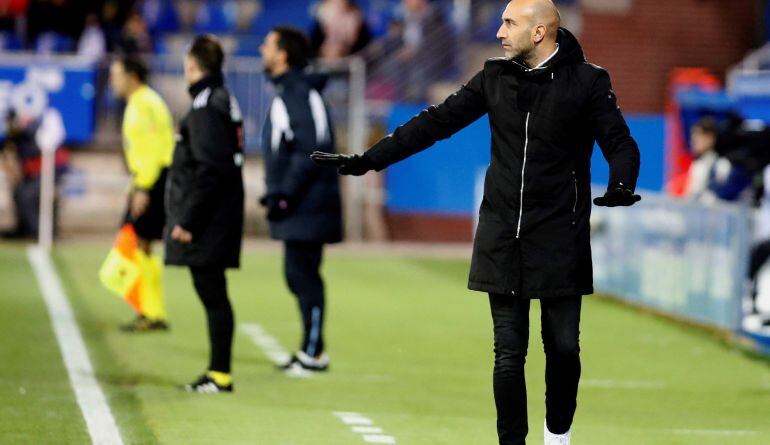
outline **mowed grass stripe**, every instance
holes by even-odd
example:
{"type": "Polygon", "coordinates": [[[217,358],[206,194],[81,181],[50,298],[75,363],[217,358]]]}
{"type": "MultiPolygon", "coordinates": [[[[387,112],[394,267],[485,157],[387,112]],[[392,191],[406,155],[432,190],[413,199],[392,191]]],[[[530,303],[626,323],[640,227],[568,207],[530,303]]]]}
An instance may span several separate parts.
{"type": "MultiPolygon", "coordinates": [[[[332,361],[332,372],[313,379],[290,379],[275,371],[271,362],[243,334],[236,335],[235,360],[236,393],[230,397],[205,397],[180,393],[173,385],[185,382],[204,369],[207,351],[203,310],[190,285],[189,273],[183,269],[168,269],[166,280],[172,329],[167,335],[127,336],[117,332],[116,325],[132,316],[123,302],[103,292],[95,273],[109,246],[68,245],[59,251],[60,274],[68,289],[100,377],[128,443],[355,444],[362,440],[329,414],[340,410],[365,413],[403,445],[495,443],[493,399],[491,394],[492,338],[487,296],[465,290],[468,262],[330,253],[325,264],[329,302],[327,340],[332,361]]],[[[767,365],[682,326],[588,297],[584,306],[582,337],[585,387],[581,388],[574,438],[585,444],[717,444],[734,439],[716,436],[677,434],[676,430],[752,431],[736,439],[747,445],[768,443],[770,426],[766,425],[770,375],[767,365]]],[[[284,287],[279,253],[244,252],[243,270],[230,273],[230,288],[238,322],[258,322],[288,350],[299,343],[299,323],[295,302],[284,287]]],[[[543,354],[539,336],[539,307],[533,303],[528,369],[531,443],[542,441],[543,354]]]]}

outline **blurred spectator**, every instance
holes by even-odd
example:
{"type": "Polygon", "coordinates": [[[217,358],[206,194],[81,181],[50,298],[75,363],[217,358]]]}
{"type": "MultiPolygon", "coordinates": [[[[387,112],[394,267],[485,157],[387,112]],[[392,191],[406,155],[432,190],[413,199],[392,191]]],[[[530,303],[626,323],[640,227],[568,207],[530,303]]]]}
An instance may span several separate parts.
{"type": "MultiPolygon", "coordinates": [[[[4,238],[33,238],[37,236],[39,227],[39,216],[41,160],[41,148],[57,149],[65,138],[64,127],[59,112],[49,108],[40,116],[35,118],[10,110],[6,116],[6,140],[0,148],[2,159],[2,168],[9,180],[12,189],[13,203],[16,219],[16,226],[12,230],[1,233],[4,238]]],[[[57,172],[61,172],[66,166],[66,152],[57,150],[56,155],[57,172]]]]}
{"type": "Polygon", "coordinates": [[[368,46],[364,52],[368,65],[369,78],[367,84],[367,97],[372,99],[391,100],[397,100],[399,96],[398,89],[402,67],[396,56],[398,52],[403,46],[403,22],[396,20],[391,20],[388,25],[387,33],[368,46]]]}
{"type": "Polygon", "coordinates": [[[317,57],[324,59],[336,59],[344,57],[362,50],[371,41],[371,34],[360,9],[353,0],[324,0],[318,5],[315,15],[315,20],[310,35],[313,52],[317,57]]]}
{"type": "Polygon", "coordinates": [[[106,41],[104,33],[102,30],[97,16],[94,13],[87,15],[85,28],[80,37],[77,50],[78,54],[92,61],[97,62],[103,59],[106,54],[106,41]]]}
{"type": "Polygon", "coordinates": [[[28,0],[0,0],[0,30],[5,31],[16,31],[17,18],[22,17],[26,12],[28,4],[28,0]]]}
{"type": "Polygon", "coordinates": [[[690,144],[691,152],[694,159],[688,172],[687,183],[687,188],[684,196],[689,199],[699,199],[708,191],[710,178],[713,166],[716,162],[718,157],[715,149],[717,137],[717,125],[716,120],[712,117],[706,117],[697,122],[691,129],[690,144]]]}
{"type": "MultiPolygon", "coordinates": [[[[107,51],[114,52],[118,50],[121,44],[123,37],[124,26],[130,16],[135,13],[136,0],[92,0],[93,13],[98,13],[102,30],[105,36],[107,51]]],[[[85,12],[92,12],[90,10],[85,12]]]]}
{"type": "Polygon", "coordinates": [[[147,53],[152,51],[152,44],[150,34],[146,23],[142,15],[135,11],[129,15],[123,28],[121,37],[118,46],[118,50],[126,54],[147,53]]]}
{"type": "Polygon", "coordinates": [[[747,122],[736,116],[732,116],[720,125],[713,117],[707,116],[692,126],[690,137],[690,149],[694,159],[686,175],[683,197],[709,204],[719,201],[736,201],[755,202],[755,194],[752,185],[756,176],[760,175],[767,162],[765,133],[748,129],[747,122]]]}
{"type": "Polygon", "coordinates": [[[713,164],[709,177],[708,190],[703,195],[701,199],[704,203],[711,203],[717,200],[730,201],[750,201],[751,197],[751,190],[752,178],[748,171],[742,166],[733,162],[729,159],[724,157],[719,157],[713,164]]]}
{"type": "Polygon", "coordinates": [[[764,168],[770,163],[770,151],[766,148],[770,146],[770,128],[762,121],[743,118],[737,115],[731,115],[719,128],[715,148],[719,158],[713,166],[710,178],[709,190],[714,198],[730,201],[742,200],[757,205],[762,195],[762,176],[764,168]]]}
{"type": "Polygon", "coordinates": [[[756,228],[756,238],[760,241],[752,246],[749,265],[749,279],[752,305],[750,314],[758,316],[760,325],[764,327],[770,326],[770,298],[765,294],[763,300],[758,297],[758,279],[760,271],[770,258],[770,165],[764,168],[763,179],[764,185],[760,208],[755,222],[756,228]]]}
{"type": "Polygon", "coordinates": [[[427,99],[428,88],[431,82],[445,79],[454,69],[454,52],[453,32],[447,19],[439,8],[427,0],[401,0],[404,11],[403,24],[403,46],[396,55],[397,60],[403,65],[403,80],[401,86],[405,91],[405,99],[412,101],[423,102],[427,99]]]}

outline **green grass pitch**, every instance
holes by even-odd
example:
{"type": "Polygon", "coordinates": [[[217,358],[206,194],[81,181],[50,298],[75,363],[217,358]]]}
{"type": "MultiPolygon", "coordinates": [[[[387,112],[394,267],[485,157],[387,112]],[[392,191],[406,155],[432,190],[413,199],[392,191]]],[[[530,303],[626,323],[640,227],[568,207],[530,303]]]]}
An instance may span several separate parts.
{"type": "MultiPolygon", "coordinates": [[[[69,243],[56,248],[54,259],[101,383],[126,444],[168,444],[351,445],[367,443],[332,413],[340,411],[361,413],[401,444],[426,445],[497,444],[492,389],[492,335],[487,296],[466,290],[467,261],[329,252],[324,267],[328,297],[327,341],[332,363],[330,373],[307,379],[288,378],[276,370],[263,352],[240,330],[236,330],[234,356],[235,394],[214,396],[183,393],[175,387],[196,377],[206,366],[207,346],[203,310],[192,289],[187,270],[168,268],[165,281],[172,330],[168,333],[125,335],[115,327],[133,316],[125,303],[101,289],[95,274],[110,245],[95,243],[69,243]]],[[[770,444],[770,366],[703,333],[613,303],[588,297],[584,304],[581,342],[583,373],[572,442],[579,445],[770,444]]],[[[0,444],[87,444],[90,438],[73,394],[41,295],[22,245],[0,243],[0,444]]],[[[242,269],[228,274],[237,324],[258,323],[288,351],[299,344],[299,315],[282,279],[280,251],[245,250],[242,269]]],[[[530,443],[542,443],[544,360],[539,334],[539,305],[533,304],[528,372],[530,443]]]]}

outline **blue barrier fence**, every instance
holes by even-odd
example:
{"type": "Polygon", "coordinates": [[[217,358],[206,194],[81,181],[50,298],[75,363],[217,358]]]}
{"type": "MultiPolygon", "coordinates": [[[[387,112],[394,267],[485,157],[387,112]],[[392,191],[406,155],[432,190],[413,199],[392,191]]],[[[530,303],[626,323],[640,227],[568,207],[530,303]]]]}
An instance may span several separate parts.
{"type": "Polygon", "coordinates": [[[592,239],[595,287],[598,291],[612,294],[629,301],[653,308],[693,321],[733,331],[741,329],[742,301],[744,295],[751,238],[749,209],[741,206],[706,206],[648,193],[639,204],[628,208],[594,208],[592,219],[592,239]]]}

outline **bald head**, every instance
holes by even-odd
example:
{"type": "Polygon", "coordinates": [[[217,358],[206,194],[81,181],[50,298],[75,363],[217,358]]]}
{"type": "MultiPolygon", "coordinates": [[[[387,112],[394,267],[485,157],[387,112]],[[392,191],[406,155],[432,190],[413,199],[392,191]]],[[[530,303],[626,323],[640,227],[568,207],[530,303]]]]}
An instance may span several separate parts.
{"type": "Polygon", "coordinates": [[[503,45],[507,57],[525,62],[536,61],[544,52],[546,57],[555,50],[560,22],[560,14],[552,0],[510,0],[502,14],[502,24],[496,35],[503,45]]]}
{"type": "Polygon", "coordinates": [[[533,21],[529,22],[534,26],[541,24],[546,26],[548,35],[553,37],[555,41],[560,23],[561,20],[559,11],[551,0],[515,0],[510,3],[519,2],[525,4],[524,8],[533,21]]]}

